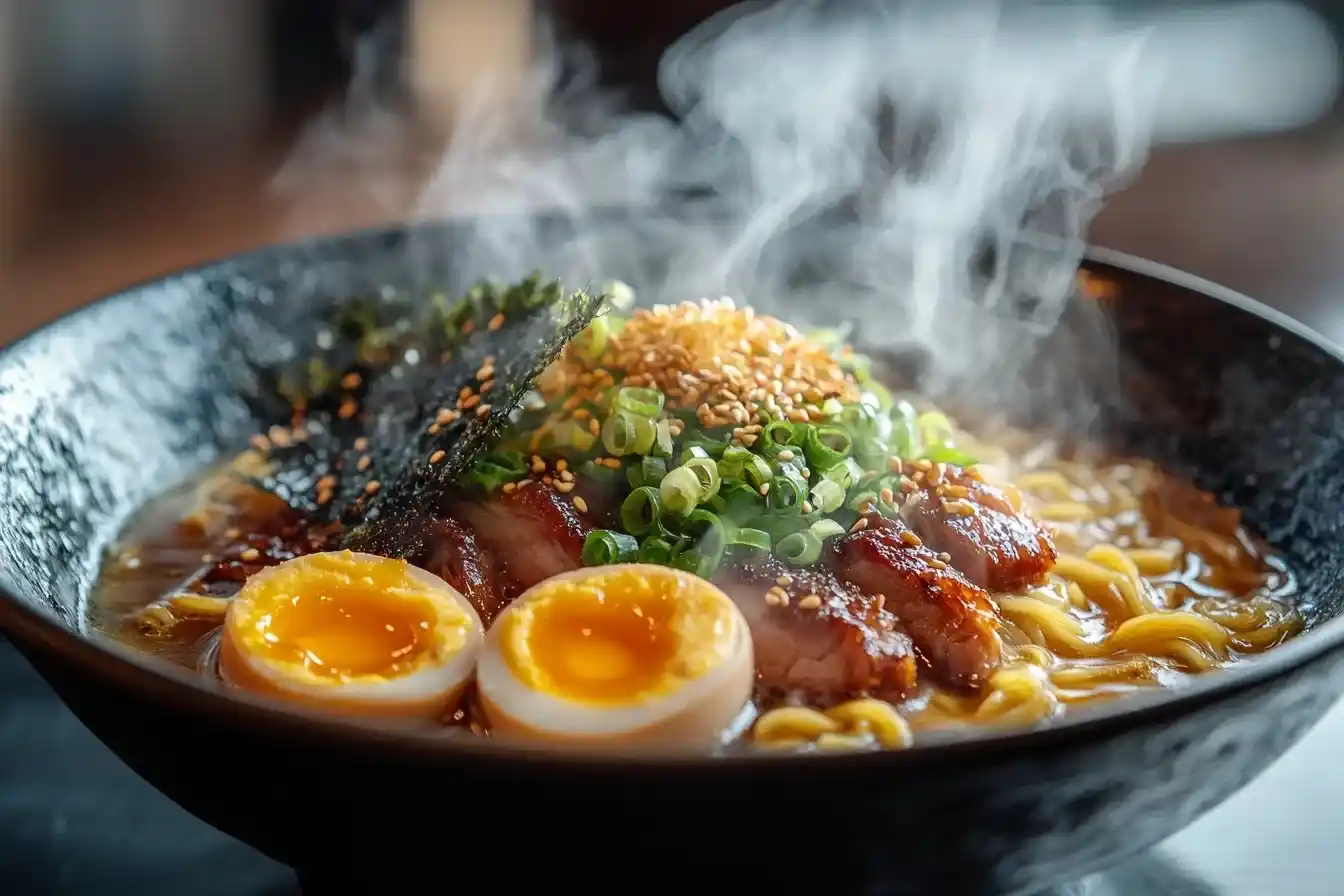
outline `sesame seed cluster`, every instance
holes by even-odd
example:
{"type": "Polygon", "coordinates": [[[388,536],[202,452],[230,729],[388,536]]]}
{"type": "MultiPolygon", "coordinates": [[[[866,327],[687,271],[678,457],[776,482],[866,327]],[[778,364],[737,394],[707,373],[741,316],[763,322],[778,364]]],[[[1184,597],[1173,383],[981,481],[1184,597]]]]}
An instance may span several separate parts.
{"type": "MultiPolygon", "coordinates": [[[[596,361],[583,359],[578,351],[569,350],[540,378],[539,389],[548,401],[564,400],[563,408],[582,418],[581,405],[597,400],[602,391],[614,385],[617,371],[624,386],[657,388],[665,394],[669,409],[693,409],[702,428],[733,427],[734,441],[749,447],[756,441],[764,422],[775,418],[804,423],[824,416],[823,405],[830,398],[847,404],[860,398],[858,383],[838,363],[834,354],[790,325],[724,298],[635,310],[619,330],[611,334],[596,361]]],[[[597,421],[580,421],[596,431],[597,421]]]]}

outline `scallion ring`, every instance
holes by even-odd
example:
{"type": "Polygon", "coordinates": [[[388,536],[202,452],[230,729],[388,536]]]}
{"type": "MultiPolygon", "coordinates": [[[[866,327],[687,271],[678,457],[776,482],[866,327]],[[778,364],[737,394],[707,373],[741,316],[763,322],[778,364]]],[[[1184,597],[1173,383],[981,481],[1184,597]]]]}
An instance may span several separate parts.
{"type": "Polygon", "coordinates": [[[629,562],[636,558],[640,547],[637,539],[627,534],[606,530],[594,530],[587,535],[583,546],[582,559],[585,566],[598,566],[629,562]]]}
{"type": "Polygon", "coordinates": [[[659,487],[643,486],[632,491],[623,502],[620,508],[620,517],[623,530],[635,536],[641,536],[653,529],[663,512],[663,504],[659,487]]]}
{"type": "Polygon", "coordinates": [[[660,390],[644,387],[626,386],[618,390],[613,401],[613,407],[619,411],[624,411],[637,417],[655,419],[660,415],[665,404],[665,396],[660,390]]]}
{"type": "Polygon", "coordinates": [[[789,565],[801,567],[813,565],[820,559],[823,547],[821,539],[810,530],[793,533],[779,540],[774,547],[774,554],[789,565]]]}
{"type": "Polygon", "coordinates": [[[668,472],[661,482],[658,489],[662,505],[668,512],[682,516],[687,516],[700,504],[701,483],[696,471],[684,465],[668,472]]]}
{"type": "Polygon", "coordinates": [[[826,471],[842,463],[850,454],[853,449],[853,438],[843,427],[831,424],[808,427],[804,450],[809,467],[814,471],[826,471]]]}

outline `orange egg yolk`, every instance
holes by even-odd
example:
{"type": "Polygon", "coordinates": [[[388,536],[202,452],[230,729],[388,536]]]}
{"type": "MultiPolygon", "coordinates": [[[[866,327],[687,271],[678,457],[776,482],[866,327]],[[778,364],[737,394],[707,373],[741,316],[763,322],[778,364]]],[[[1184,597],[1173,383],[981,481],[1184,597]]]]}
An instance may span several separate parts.
{"type": "Polygon", "coordinates": [[[679,637],[668,625],[675,607],[663,594],[584,589],[569,598],[539,607],[528,643],[535,663],[553,682],[552,687],[571,699],[598,702],[627,700],[657,686],[678,651],[679,637]]]}
{"type": "Polygon", "coordinates": [[[315,677],[342,680],[367,676],[396,677],[410,671],[434,643],[436,616],[433,605],[424,598],[404,591],[407,579],[397,560],[386,565],[322,563],[268,580],[264,593],[250,598],[255,611],[247,625],[246,639],[255,654],[274,663],[300,665],[315,677]]]}

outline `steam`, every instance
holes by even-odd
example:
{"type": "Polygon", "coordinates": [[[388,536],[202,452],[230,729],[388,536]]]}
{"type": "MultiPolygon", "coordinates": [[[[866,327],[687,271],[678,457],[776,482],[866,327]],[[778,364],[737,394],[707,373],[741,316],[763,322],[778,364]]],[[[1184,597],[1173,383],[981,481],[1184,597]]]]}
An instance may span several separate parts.
{"type": "MultiPolygon", "coordinates": [[[[536,66],[504,101],[496,84],[461,112],[454,137],[423,183],[412,178],[417,219],[461,218],[465,224],[448,240],[420,238],[408,263],[441,269],[446,258],[460,286],[483,275],[510,278],[538,269],[576,283],[622,278],[656,302],[728,294],[802,325],[853,322],[864,345],[923,348],[934,382],[1011,376],[1059,319],[1085,246],[1085,233],[1103,198],[1142,165],[1150,146],[1161,78],[1146,53],[1150,29],[1122,21],[1100,6],[1002,6],[992,3],[833,3],[799,0],[733,9],[700,26],[667,51],[658,73],[662,96],[679,121],[627,111],[596,87],[596,64],[584,51],[540,35],[536,66]]],[[[299,189],[304,174],[340,159],[368,187],[374,200],[394,206],[405,174],[404,122],[373,102],[357,80],[353,105],[312,132],[282,175],[281,185],[299,189]]]]}

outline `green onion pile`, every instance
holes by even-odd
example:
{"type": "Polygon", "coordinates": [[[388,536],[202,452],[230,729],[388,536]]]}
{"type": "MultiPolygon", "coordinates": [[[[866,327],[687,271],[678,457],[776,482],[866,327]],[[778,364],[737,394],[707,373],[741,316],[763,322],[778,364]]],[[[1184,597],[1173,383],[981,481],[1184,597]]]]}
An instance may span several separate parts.
{"type": "MultiPolygon", "coordinates": [[[[936,411],[918,413],[907,401],[897,400],[870,377],[865,357],[836,355],[860,387],[861,400],[848,405],[831,398],[822,404],[823,419],[802,423],[766,418],[764,408],[758,408],[762,429],[750,448],[735,439],[732,426],[702,430],[693,408],[669,408],[663,393],[654,388],[622,386],[618,383],[584,408],[601,423],[599,436],[577,421],[566,420],[548,430],[539,454],[544,458],[564,457],[576,477],[591,479],[625,494],[618,508],[618,530],[596,529],[586,538],[582,561],[590,566],[630,562],[657,563],[710,578],[727,559],[772,553],[787,565],[804,568],[820,561],[827,540],[846,533],[865,510],[895,516],[902,476],[890,470],[893,457],[966,465],[975,461],[955,447],[955,430],[947,417],[936,411]]],[[[531,467],[522,447],[528,436],[557,410],[558,406],[524,412],[513,428],[518,440],[479,459],[466,480],[487,492],[528,477],[531,467]]],[[[596,361],[618,319],[600,318],[574,342],[579,357],[596,361]]]]}

